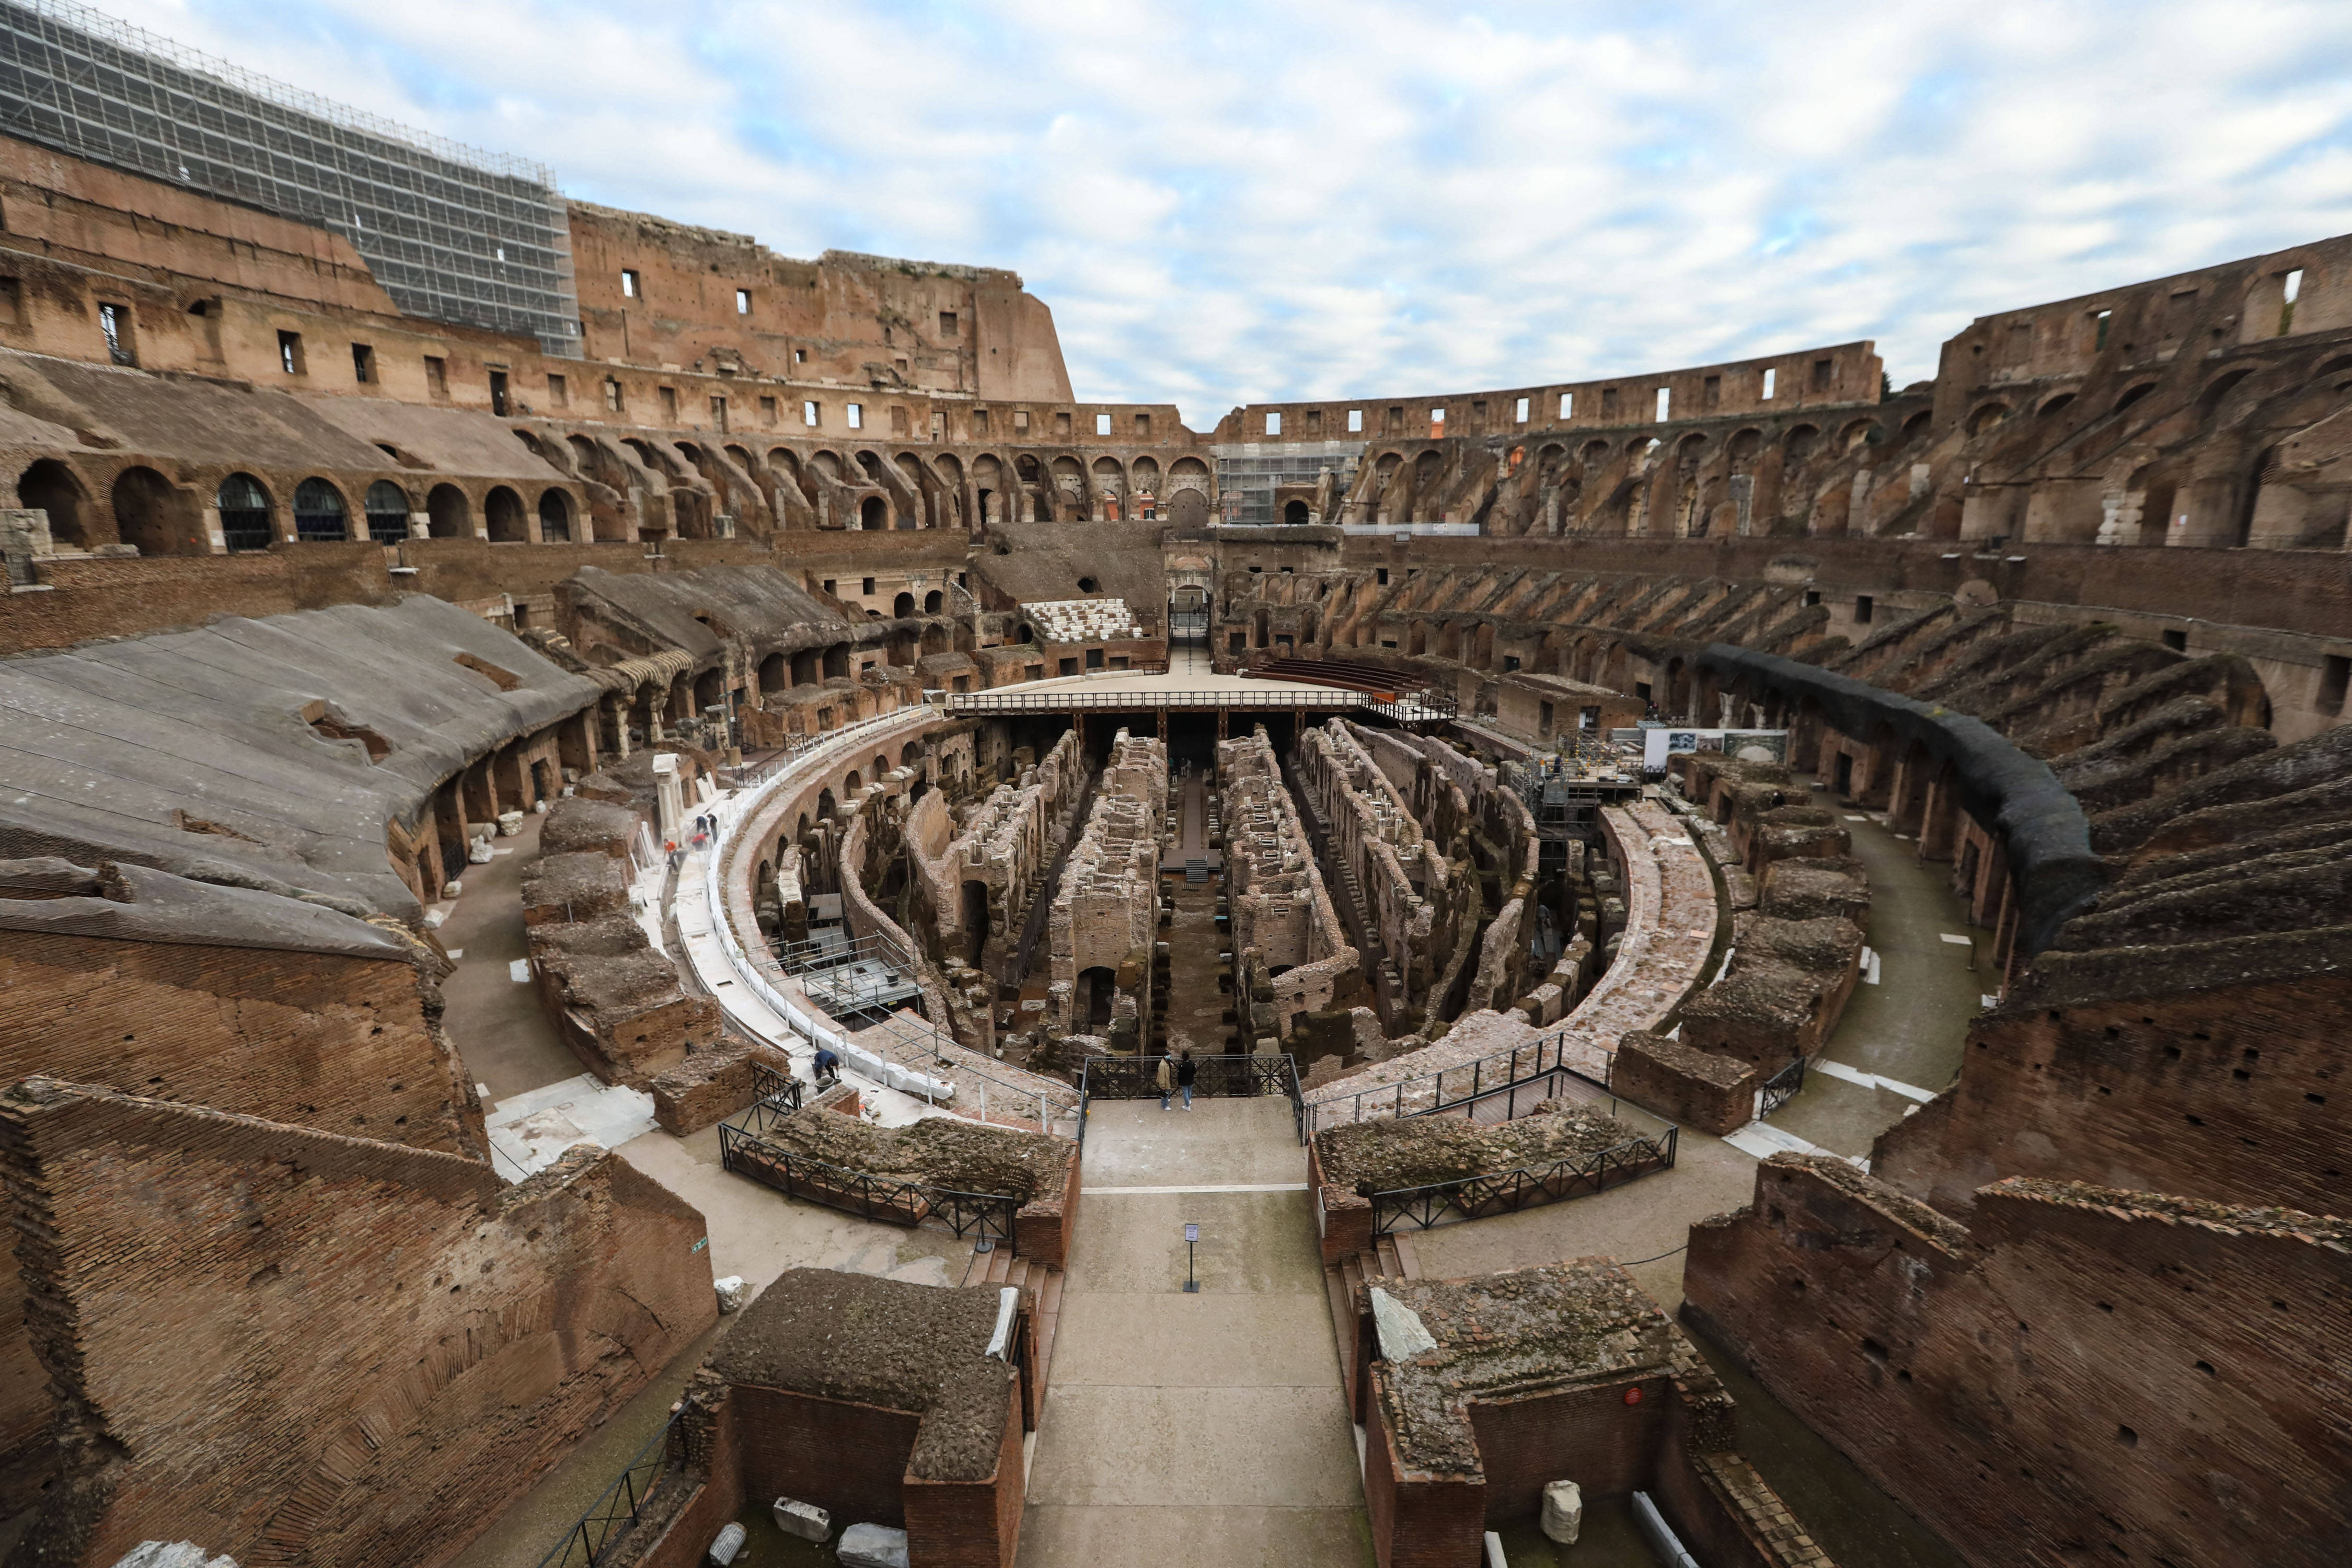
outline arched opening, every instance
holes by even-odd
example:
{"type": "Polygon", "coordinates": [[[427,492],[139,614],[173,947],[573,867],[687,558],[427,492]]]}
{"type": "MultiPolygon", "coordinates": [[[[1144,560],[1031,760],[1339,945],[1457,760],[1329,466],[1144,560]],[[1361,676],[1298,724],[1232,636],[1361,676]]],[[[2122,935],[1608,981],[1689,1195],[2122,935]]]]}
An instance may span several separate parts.
{"type": "Polygon", "coordinates": [[[2154,391],[2157,384],[2151,381],[2127,389],[2116,401],[2114,411],[2119,413],[2131,406],[2154,391]]]}
{"type": "Polygon", "coordinates": [[[1092,1034],[1105,1032],[1112,1021],[1116,983],[1115,970],[1103,966],[1094,966],[1081,972],[1077,977],[1073,1000],[1076,1017],[1086,1032],[1092,1034]]]}
{"type": "Polygon", "coordinates": [[[2063,411],[2075,401],[2076,394],[2073,392],[2064,392],[2053,396],[2041,405],[2037,412],[2041,416],[2047,416],[2063,411]]]}
{"type": "Polygon", "coordinates": [[[926,595],[923,601],[923,613],[929,615],[936,615],[942,612],[944,600],[941,590],[930,590],[926,595]]]}
{"type": "Polygon", "coordinates": [[[537,504],[542,542],[570,542],[572,536],[571,499],[561,489],[551,489],[542,493],[537,504]]]}
{"type": "Polygon", "coordinates": [[[434,487],[427,496],[428,530],[430,537],[438,539],[471,537],[473,531],[469,505],[462,490],[454,485],[441,484],[434,487]]]}
{"type": "Polygon", "coordinates": [[[867,531],[886,531],[889,525],[887,503],[879,496],[868,496],[860,502],[860,529],[867,531]]]}
{"type": "Polygon", "coordinates": [[[791,659],[792,684],[797,687],[818,685],[822,679],[820,667],[822,656],[816,649],[804,649],[793,653],[791,659]]]}
{"type": "Polygon", "coordinates": [[[854,795],[863,788],[863,782],[861,774],[857,770],[850,770],[844,779],[844,789],[845,794],[854,795]]]}
{"type": "Polygon", "coordinates": [[[224,479],[215,497],[225,543],[230,552],[268,550],[273,539],[268,494],[260,482],[249,474],[235,473],[224,479]]]}
{"type": "Polygon", "coordinates": [[[899,761],[899,766],[909,768],[918,767],[920,763],[922,752],[919,742],[910,742],[902,747],[899,761]]]}
{"type": "Polygon", "coordinates": [[[1310,521],[1310,511],[1307,503],[1302,500],[1294,499],[1286,504],[1284,514],[1285,524],[1296,526],[1305,526],[1310,521]]]}
{"type": "Polygon", "coordinates": [[[342,495],[333,485],[322,479],[314,477],[302,480],[295,491],[294,508],[297,540],[306,542],[342,542],[348,535],[346,506],[342,495]]]}
{"type": "Polygon", "coordinates": [[[823,658],[823,671],[825,679],[845,679],[849,674],[849,644],[840,643],[825,648],[823,658]]]}
{"type": "Polygon", "coordinates": [[[199,522],[188,500],[157,471],[142,466],[125,469],[115,481],[110,498],[120,541],[137,547],[142,555],[201,554],[206,552],[199,522]]]}
{"type": "Polygon", "coordinates": [[[397,543],[407,540],[410,531],[410,500],[405,492],[391,481],[379,480],[370,486],[364,496],[366,524],[370,540],[380,544],[397,543]]]}
{"type": "Polygon", "coordinates": [[[758,687],[762,695],[783,690],[789,683],[790,672],[785,654],[778,652],[766,656],[760,664],[758,670],[758,687]]]}
{"type": "MultiPolygon", "coordinates": [[[[817,814],[820,821],[831,820],[837,813],[837,802],[832,790],[828,788],[820,792],[817,804],[817,814]]],[[[856,775],[852,773],[846,786],[852,789],[856,788],[856,775]]],[[[806,831],[805,825],[802,830],[804,837],[806,831]]]]}
{"type": "Polygon", "coordinates": [[[28,466],[16,485],[19,506],[47,511],[51,538],[57,544],[76,549],[88,547],[83,509],[85,493],[79,481],[65,464],[54,458],[42,458],[28,466]]]}
{"type": "Polygon", "coordinates": [[[486,499],[486,521],[490,540],[494,542],[528,542],[528,530],[524,508],[520,496],[508,486],[497,486],[490,490],[486,499]]]}
{"type": "Polygon", "coordinates": [[[723,706],[725,700],[725,672],[723,668],[715,667],[703,672],[696,678],[693,689],[695,705],[698,713],[707,714],[709,710],[723,706]]]}
{"type": "Polygon", "coordinates": [[[990,897],[987,883],[977,880],[965,880],[961,887],[961,926],[965,946],[964,957],[968,963],[977,965],[990,935],[990,897]]]}
{"type": "Polygon", "coordinates": [[[913,616],[916,612],[916,601],[911,592],[900,592],[894,597],[892,614],[896,617],[906,617],[913,616]]]}
{"type": "Polygon", "coordinates": [[[1996,402],[1982,405],[1969,416],[1967,426],[1967,434],[1971,437],[1979,436],[1992,428],[2007,417],[2010,411],[2006,405],[1996,402]]]}

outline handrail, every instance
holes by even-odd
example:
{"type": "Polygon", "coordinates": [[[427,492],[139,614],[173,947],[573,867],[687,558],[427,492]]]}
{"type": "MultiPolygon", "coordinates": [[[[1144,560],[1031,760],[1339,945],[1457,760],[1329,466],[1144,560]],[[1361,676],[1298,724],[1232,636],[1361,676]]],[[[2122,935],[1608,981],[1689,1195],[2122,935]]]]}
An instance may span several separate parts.
{"type": "Polygon", "coordinates": [[[1339,689],[1298,686],[1234,691],[1205,689],[1172,691],[1140,690],[1108,692],[1067,689],[1056,693],[1002,689],[945,695],[941,700],[948,714],[1016,712],[1105,711],[1146,711],[1176,709],[1242,709],[1246,710],[1351,709],[1400,717],[1424,710],[1429,717],[1450,717],[1435,705],[1420,703],[1409,696],[1383,701],[1378,694],[1339,689]]]}
{"type": "Polygon", "coordinates": [[[616,1532],[636,1522],[667,1461],[669,1438],[688,1405],[682,1403],[660,1429],[641,1448],[540,1561],[535,1568],[593,1568],[599,1556],[616,1532]],[[640,1486],[638,1471],[648,1471],[640,1486]]]}
{"type": "MultiPolygon", "coordinates": [[[[1426,1114],[1565,1071],[1606,1089],[1607,1078],[1597,1080],[1568,1064],[1564,1055],[1573,1031],[1562,1028],[1531,1042],[1345,1097],[1337,1096],[1306,1104],[1306,1114],[1310,1133],[1339,1121],[1359,1121],[1370,1117],[1426,1114]],[[1423,1086],[1428,1086],[1431,1104],[1407,1111],[1405,1102],[1423,1086]],[[1449,1079],[1458,1087],[1465,1072],[1470,1081],[1450,1101],[1445,1096],[1449,1079]],[[1490,1066],[1507,1062],[1508,1071],[1490,1084],[1490,1066]],[[1547,1047],[1551,1051],[1549,1066],[1544,1058],[1547,1047]],[[1337,1113],[1341,1106],[1349,1109],[1344,1118],[1337,1113]]],[[[1613,1060],[1613,1052],[1603,1052],[1604,1059],[1613,1060]]]]}
{"type": "MultiPolygon", "coordinates": [[[[1244,1098],[1280,1092],[1289,1100],[1299,1141],[1303,1143],[1307,1136],[1303,1102],[1295,1060],[1289,1054],[1244,1055],[1218,1053],[1193,1057],[1196,1092],[1205,1097],[1244,1098]]],[[[1148,1099],[1159,1095],[1157,1074],[1160,1063],[1178,1060],[1163,1053],[1156,1056],[1089,1057],[1081,1067],[1080,1141],[1082,1148],[1090,1099],[1148,1099]]]]}
{"type": "Polygon", "coordinates": [[[1677,1154],[1679,1128],[1670,1123],[1662,1136],[1639,1134],[1592,1154],[1506,1172],[1489,1173],[1370,1194],[1373,1235],[1387,1235],[1405,1221],[1428,1229],[1450,1208],[1469,1219],[1576,1196],[1579,1184],[1594,1194],[1611,1185],[1673,1167],[1677,1154]]]}

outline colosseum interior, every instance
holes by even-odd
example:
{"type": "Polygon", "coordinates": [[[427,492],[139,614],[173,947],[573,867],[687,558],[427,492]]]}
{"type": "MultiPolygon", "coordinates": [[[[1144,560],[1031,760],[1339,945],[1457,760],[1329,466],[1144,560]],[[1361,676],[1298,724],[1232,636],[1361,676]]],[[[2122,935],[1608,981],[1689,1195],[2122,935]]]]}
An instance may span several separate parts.
{"type": "MultiPolygon", "coordinates": [[[[747,237],[562,198],[548,172],[180,78],[178,108],[13,113],[0,142],[0,1164],[14,1207],[16,1310],[0,1317],[0,1542],[8,1568],[182,1563],[681,1568],[702,1562],[1931,1568],[2341,1568],[2352,1551],[2352,1263],[2344,1028],[2352,1019],[2352,236],[1980,317],[1945,344],[1934,379],[1895,387],[1869,341],[1575,384],[1244,406],[1197,430],[1173,406],[1076,401],[1047,307],[1008,271],[837,252],[795,260],[747,237]],[[332,142],[383,220],[325,223],[304,195],[332,142]],[[157,166],[171,113],[214,126],[201,169],[157,166]]],[[[179,68],[63,26],[43,7],[44,69],[160,82],[179,68]]]]}

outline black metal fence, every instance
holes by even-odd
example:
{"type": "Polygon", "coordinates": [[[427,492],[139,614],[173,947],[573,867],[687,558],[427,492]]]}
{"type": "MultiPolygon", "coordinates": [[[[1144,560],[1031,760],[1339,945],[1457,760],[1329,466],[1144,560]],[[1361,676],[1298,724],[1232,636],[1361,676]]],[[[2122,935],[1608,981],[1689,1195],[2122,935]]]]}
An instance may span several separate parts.
{"type": "Polygon", "coordinates": [[[558,1542],[540,1561],[536,1568],[594,1568],[606,1548],[641,1519],[668,1463],[670,1440],[687,1406],[682,1405],[558,1542]]]}
{"type": "Polygon", "coordinates": [[[1016,1215],[1023,1200],[1009,1195],[970,1193],[852,1170],[807,1157],[761,1136],[773,1114],[758,1101],[739,1121],[719,1125],[722,1168],[761,1182],[790,1195],[825,1205],[872,1220],[911,1226],[928,1226],[948,1229],[959,1237],[985,1238],[1013,1249],[1016,1215]]]}
{"type": "MultiPolygon", "coordinates": [[[[1288,1099],[1300,1142],[1307,1137],[1299,1082],[1294,1060],[1289,1055],[1223,1054],[1195,1055],[1193,1091],[1196,1097],[1235,1098],[1281,1094],[1288,1099]]],[[[1164,1056],[1088,1057],[1081,1071],[1080,1142],[1083,1146],[1088,1102],[1093,1099],[1121,1100],[1157,1098],[1160,1093],[1157,1075],[1163,1060],[1169,1064],[1172,1080],[1178,1059],[1164,1056]]]]}
{"type": "Polygon", "coordinates": [[[1382,1236],[1407,1225],[1426,1229],[1451,1218],[1477,1218],[1588,1194],[1675,1165],[1680,1129],[1668,1123],[1661,1134],[1635,1136],[1597,1153],[1559,1161],[1548,1165],[1473,1176],[1412,1188],[1377,1193],[1371,1198],[1373,1233],[1382,1236]]]}
{"type": "Polygon", "coordinates": [[[751,1070],[754,1099],[751,1112],[772,1117],[784,1115],[802,1108],[807,1086],[795,1078],[754,1061],[751,1070]]]}
{"type": "Polygon", "coordinates": [[[1767,1079],[1759,1091],[1758,1120],[1767,1117],[1801,1091],[1807,1068],[1807,1058],[1800,1056],[1767,1079]]]}
{"type": "Polygon", "coordinates": [[[1564,1029],[1524,1045],[1432,1073],[1418,1075],[1348,1097],[1319,1100],[1305,1110],[1309,1132],[1345,1122],[1443,1112],[1487,1099],[1501,1091],[1549,1083],[1563,1072],[1606,1089],[1608,1068],[1597,1079],[1570,1065],[1570,1036],[1564,1029]]]}

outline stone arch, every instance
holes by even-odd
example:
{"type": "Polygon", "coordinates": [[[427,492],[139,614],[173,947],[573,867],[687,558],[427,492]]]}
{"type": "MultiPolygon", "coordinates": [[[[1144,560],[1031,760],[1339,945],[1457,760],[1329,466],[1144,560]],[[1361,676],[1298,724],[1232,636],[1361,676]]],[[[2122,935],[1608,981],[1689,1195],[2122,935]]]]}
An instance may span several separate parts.
{"type": "Polygon", "coordinates": [[[137,547],[142,555],[189,555],[207,553],[201,519],[191,499],[153,468],[135,465],[123,470],[116,479],[110,497],[119,541],[137,547]]]}
{"type": "Polygon", "coordinates": [[[2150,379],[2127,387],[2117,398],[2111,411],[2119,414],[2151,394],[2158,384],[2156,380],[2150,379]]]}
{"type": "Polygon", "coordinates": [[[226,477],[216,493],[216,506],[226,548],[232,552],[267,550],[274,541],[270,496],[259,479],[247,473],[236,472],[226,477]]]}
{"type": "Polygon", "coordinates": [[[2074,390],[2065,390],[2052,395],[2040,404],[2035,412],[2037,416],[2046,416],[2061,412],[2075,402],[2077,395],[2074,390]]]}
{"type": "Polygon", "coordinates": [[[388,480],[377,480],[370,485],[363,499],[368,537],[376,543],[397,543],[406,540],[410,533],[411,498],[399,485],[388,480]]]}
{"type": "Polygon", "coordinates": [[[341,542],[349,538],[348,510],[344,497],[336,486],[322,478],[313,477],[303,479],[295,489],[293,505],[297,541],[305,542],[341,542]]]}
{"type": "Polygon", "coordinates": [[[1980,405],[1969,416],[1965,426],[1966,433],[1971,437],[1982,435],[2007,418],[2011,411],[2009,405],[1999,401],[1992,401],[1980,405]]]}
{"type": "Polygon", "coordinates": [[[91,542],[87,533],[87,495],[80,479],[66,463],[54,458],[39,458],[28,466],[20,477],[16,488],[20,507],[46,510],[52,541],[71,549],[87,548],[91,542]]]}
{"type": "Polygon", "coordinates": [[[492,488],[486,498],[485,519],[490,541],[496,542],[527,542],[529,535],[525,510],[520,495],[509,486],[499,485],[492,488]]]}
{"type": "Polygon", "coordinates": [[[761,659],[757,668],[757,684],[759,691],[763,695],[783,691],[789,685],[792,674],[788,656],[779,651],[770,653],[761,659]]]}
{"type": "Polygon", "coordinates": [[[433,487],[426,499],[429,536],[435,538],[465,538],[473,536],[470,505],[463,491],[455,485],[444,483],[433,487]]]}
{"type": "Polygon", "coordinates": [[[572,537],[572,509],[570,498],[562,489],[551,488],[541,492],[537,508],[541,524],[541,542],[569,542],[572,537]]]}
{"type": "Polygon", "coordinates": [[[859,502],[859,528],[864,531],[887,531],[890,526],[890,509],[887,500],[879,495],[868,495],[859,502]]]}
{"type": "Polygon", "coordinates": [[[917,612],[915,596],[910,593],[902,591],[894,597],[892,613],[894,617],[903,618],[914,616],[917,612]]]}
{"type": "Polygon", "coordinates": [[[937,615],[942,613],[944,606],[944,597],[942,590],[931,589],[925,594],[922,605],[922,613],[929,615],[937,615]]]}
{"type": "Polygon", "coordinates": [[[1304,500],[1293,499],[1285,505],[1283,521],[1286,525],[1302,526],[1308,525],[1312,521],[1309,505],[1304,500]]]}

